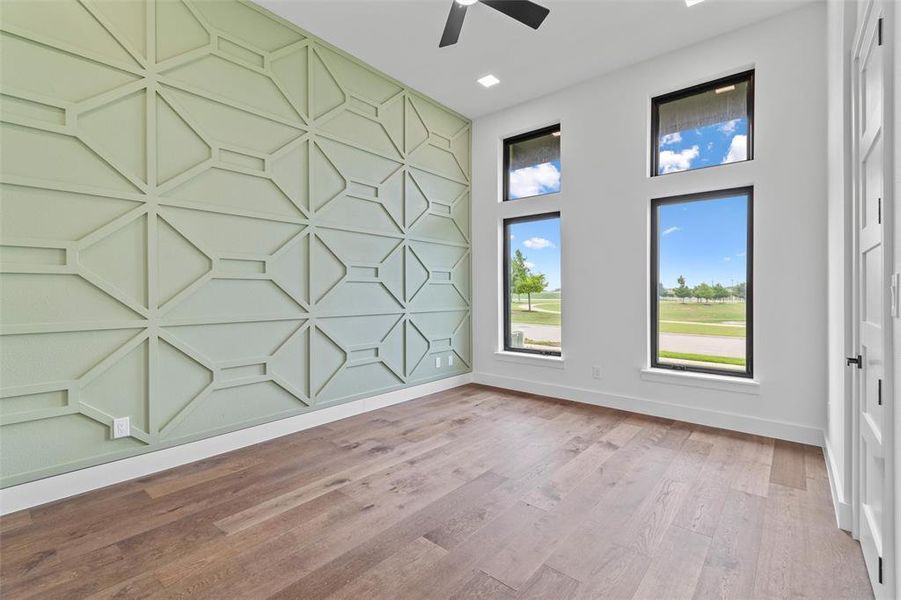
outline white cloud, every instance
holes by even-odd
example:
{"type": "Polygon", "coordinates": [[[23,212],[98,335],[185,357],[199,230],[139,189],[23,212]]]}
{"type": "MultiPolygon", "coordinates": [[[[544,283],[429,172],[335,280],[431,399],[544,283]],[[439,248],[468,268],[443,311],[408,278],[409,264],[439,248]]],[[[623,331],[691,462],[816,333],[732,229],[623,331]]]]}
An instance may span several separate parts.
{"type": "Polygon", "coordinates": [[[662,236],[666,236],[670,234],[682,230],[677,226],[672,226],[662,231],[661,234],[662,236]]]}
{"type": "Polygon", "coordinates": [[[735,135],[731,141],[729,149],[721,164],[724,164],[739,161],[747,160],[747,135],[735,135]]]}
{"type": "Polygon", "coordinates": [[[661,146],[675,144],[681,142],[682,138],[680,132],[673,132],[675,133],[666,134],[661,137],[660,144],[661,146]]]}
{"type": "Polygon", "coordinates": [[[530,249],[537,250],[548,248],[554,248],[555,246],[552,242],[544,238],[538,237],[533,237],[523,241],[523,245],[530,249]]]}
{"type": "Polygon", "coordinates": [[[529,261],[524,261],[523,264],[527,269],[533,269],[535,266],[535,264],[529,261]]]}
{"type": "Polygon", "coordinates": [[[668,173],[687,170],[691,167],[691,162],[699,156],[699,147],[695,145],[690,148],[684,149],[677,153],[669,150],[660,151],[658,162],[659,167],[662,173],[668,173]]]}
{"type": "Polygon", "coordinates": [[[544,163],[539,165],[518,169],[510,172],[509,191],[511,198],[520,198],[559,191],[560,185],[560,171],[553,163],[544,163]]]}
{"type": "Polygon", "coordinates": [[[724,123],[719,129],[723,133],[727,135],[733,133],[736,129],[740,119],[734,119],[724,123]]]}
{"type": "Polygon", "coordinates": [[[744,257],[746,256],[746,252],[743,251],[736,254],[736,257],[744,257]]]}
{"type": "Polygon", "coordinates": [[[713,149],[714,143],[712,142],[708,142],[707,146],[707,150],[709,151],[713,149]]]}
{"type": "Polygon", "coordinates": [[[723,256],[723,261],[726,262],[730,262],[732,259],[732,257],[728,256],[724,257],[723,256]]]}

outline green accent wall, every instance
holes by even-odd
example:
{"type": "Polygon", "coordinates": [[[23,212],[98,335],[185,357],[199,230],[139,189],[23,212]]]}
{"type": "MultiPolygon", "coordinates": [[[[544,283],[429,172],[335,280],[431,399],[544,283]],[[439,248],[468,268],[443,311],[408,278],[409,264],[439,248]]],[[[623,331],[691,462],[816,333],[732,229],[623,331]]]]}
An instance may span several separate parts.
{"type": "Polygon", "coordinates": [[[0,2],[0,379],[0,485],[7,486],[177,444],[460,373],[470,371],[470,122],[257,6],[236,0],[25,0],[0,2]],[[111,439],[113,418],[130,416],[131,437],[111,439]]]}

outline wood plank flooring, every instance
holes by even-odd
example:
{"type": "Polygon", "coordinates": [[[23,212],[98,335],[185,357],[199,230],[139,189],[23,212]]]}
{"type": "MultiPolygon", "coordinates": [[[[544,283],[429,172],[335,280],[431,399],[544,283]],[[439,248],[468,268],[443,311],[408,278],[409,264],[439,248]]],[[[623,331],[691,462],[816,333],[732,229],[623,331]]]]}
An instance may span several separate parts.
{"type": "Polygon", "coordinates": [[[871,594],[859,545],[835,526],[823,455],[818,448],[480,386],[470,385],[312,429],[217,457],[0,518],[0,595],[4,598],[176,598],[389,599],[462,598],[531,599],[869,598],[871,594]]]}

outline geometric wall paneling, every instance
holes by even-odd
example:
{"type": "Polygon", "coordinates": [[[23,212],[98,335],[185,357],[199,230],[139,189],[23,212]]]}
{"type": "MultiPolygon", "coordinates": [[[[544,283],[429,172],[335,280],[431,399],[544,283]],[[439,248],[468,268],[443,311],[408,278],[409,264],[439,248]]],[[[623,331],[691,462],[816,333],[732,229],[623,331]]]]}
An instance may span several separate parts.
{"type": "Polygon", "coordinates": [[[316,298],[317,308],[324,314],[357,314],[361,312],[398,312],[404,309],[404,292],[403,288],[404,262],[403,242],[397,238],[359,233],[334,229],[319,228],[316,234],[316,248],[320,250],[312,256],[317,274],[320,265],[331,264],[332,275],[326,275],[326,281],[332,282],[340,267],[343,276],[316,298]],[[331,260],[319,261],[317,255],[330,254],[340,265],[331,260]]]}
{"type": "Polygon", "coordinates": [[[23,231],[20,224],[28,220],[27,236],[35,239],[64,241],[71,242],[77,240],[135,208],[140,203],[94,194],[87,194],[36,187],[5,184],[0,184],[0,235],[5,243],[9,243],[12,236],[23,235],[23,231]]]}
{"type": "Polygon", "coordinates": [[[343,363],[317,390],[317,400],[321,403],[365,392],[367,385],[375,385],[378,390],[404,383],[403,320],[401,314],[380,315],[325,318],[316,320],[321,342],[314,345],[314,352],[324,345],[337,347],[345,357],[343,363]]]}
{"type": "Polygon", "coordinates": [[[140,187],[123,174],[117,171],[93,149],[77,138],[49,131],[2,122],[0,126],[0,152],[3,156],[3,172],[10,177],[9,181],[14,182],[13,177],[31,181],[46,180],[101,191],[131,193],[140,191],[140,187]]]}
{"type": "Polygon", "coordinates": [[[324,223],[335,222],[375,231],[384,231],[395,234],[403,234],[403,192],[404,172],[402,163],[385,159],[379,156],[335,141],[320,139],[315,144],[318,161],[314,163],[313,178],[323,175],[333,181],[330,188],[322,194],[317,189],[315,207],[320,221],[324,223]]]}
{"type": "Polygon", "coordinates": [[[469,282],[470,274],[468,249],[454,246],[414,242],[408,246],[407,258],[413,284],[420,283],[407,297],[407,301],[413,310],[443,310],[469,307],[469,282]]]}
{"type": "Polygon", "coordinates": [[[197,130],[210,140],[215,141],[222,145],[262,153],[273,153],[305,132],[297,126],[262,117],[233,106],[216,98],[206,98],[199,94],[182,90],[170,85],[161,85],[162,95],[171,106],[175,108],[184,121],[196,124],[197,130]]]}
{"type": "Polygon", "coordinates": [[[304,39],[306,34],[301,34],[295,27],[286,25],[250,5],[234,2],[224,2],[220,0],[202,0],[193,4],[206,20],[222,34],[226,34],[253,46],[266,53],[274,52],[290,44],[304,39]]]}
{"type": "Polygon", "coordinates": [[[445,356],[453,351],[459,361],[468,369],[470,361],[469,335],[463,332],[470,328],[469,313],[467,309],[459,311],[421,312],[410,316],[410,322],[415,331],[415,335],[426,341],[426,348],[421,359],[411,367],[409,381],[432,378],[442,369],[436,368],[431,356],[438,355],[445,356]]]}
{"type": "Polygon", "coordinates": [[[155,40],[155,53],[157,62],[163,62],[169,59],[187,54],[192,50],[204,47],[209,41],[209,34],[207,30],[200,22],[192,10],[180,0],[168,0],[164,2],[157,2],[155,18],[156,23],[155,40]]]}
{"type": "Polygon", "coordinates": [[[195,129],[188,124],[185,117],[178,113],[163,96],[158,95],[156,101],[156,144],[157,184],[160,185],[186,172],[212,158],[211,147],[195,129]]]}
{"type": "MultiPolygon", "coordinates": [[[[105,60],[99,62],[84,56],[71,53],[58,48],[12,34],[11,19],[6,13],[9,5],[25,5],[29,3],[3,3],[3,30],[0,34],[0,64],[4,73],[4,93],[53,105],[75,103],[115,89],[140,79],[137,74],[118,67],[105,60]],[[23,63],[34,67],[29,69],[15,68],[23,63]]],[[[46,14],[46,4],[43,10],[39,8],[41,3],[31,3],[38,10],[46,14]]]]}
{"type": "Polygon", "coordinates": [[[408,211],[408,227],[419,236],[451,243],[467,245],[469,241],[469,193],[467,185],[417,169],[410,169],[407,191],[408,211]]]}
{"type": "Polygon", "coordinates": [[[469,122],[245,0],[64,0],[54,3],[3,3],[0,26],[0,337],[0,487],[160,448],[469,370],[469,122]],[[112,420],[129,415],[132,436],[111,440],[112,420]],[[454,366],[433,367],[435,354],[455,356],[454,366]]]}
{"type": "Polygon", "coordinates": [[[417,96],[409,95],[407,107],[407,121],[412,125],[406,140],[406,152],[412,164],[423,169],[464,183],[468,182],[469,146],[469,127],[466,121],[442,110],[429,101],[417,96]]]}

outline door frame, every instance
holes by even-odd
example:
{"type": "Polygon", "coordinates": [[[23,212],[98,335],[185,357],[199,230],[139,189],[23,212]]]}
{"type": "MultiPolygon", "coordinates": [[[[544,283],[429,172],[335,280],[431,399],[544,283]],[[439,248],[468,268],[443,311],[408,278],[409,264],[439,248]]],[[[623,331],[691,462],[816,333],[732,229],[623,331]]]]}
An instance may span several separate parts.
{"type": "MultiPolygon", "coordinates": [[[[884,352],[882,441],[885,465],[883,520],[886,528],[882,532],[882,584],[874,583],[874,592],[877,598],[894,598],[897,585],[895,535],[895,502],[894,399],[895,359],[893,338],[898,318],[899,290],[896,285],[894,231],[895,221],[893,152],[894,148],[893,31],[894,7],[891,0],[865,0],[865,6],[859,11],[849,57],[851,74],[852,153],[851,169],[852,191],[852,300],[850,308],[852,327],[852,349],[860,349],[860,319],[861,315],[859,209],[861,199],[860,138],[859,71],[856,59],[871,32],[869,26],[875,19],[882,18],[883,60],[882,136],[883,144],[882,244],[883,250],[883,293],[882,314],[884,352]]],[[[858,540],[861,532],[861,472],[860,375],[858,369],[853,369],[850,401],[852,421],[851,433],[852,535],[858,540]]],[[[876,582],[878,574],[870,573],[871,581],[876,582]]]]}

